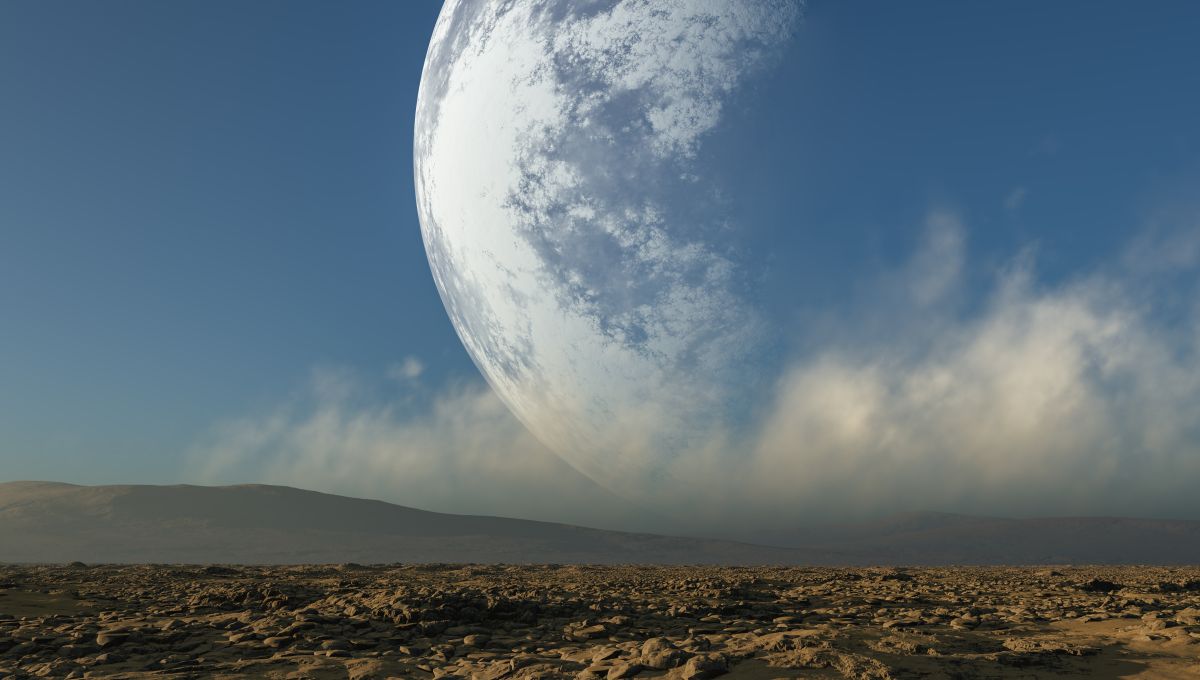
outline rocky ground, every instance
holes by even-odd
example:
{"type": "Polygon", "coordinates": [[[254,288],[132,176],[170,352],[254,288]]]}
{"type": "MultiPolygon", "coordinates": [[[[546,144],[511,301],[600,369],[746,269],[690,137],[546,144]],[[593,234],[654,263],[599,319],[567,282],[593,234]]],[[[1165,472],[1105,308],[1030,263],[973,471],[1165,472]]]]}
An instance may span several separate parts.
{"type": "Polygon", "coordinates": [[[280,567],[74,566],[0,566],[0,678],[46,677],[485,678],[819,678],[1200,677],[1200,568],[941,568],[917,569],[730,568],[428,565],[367,567],[357,565],[280,567]]]}

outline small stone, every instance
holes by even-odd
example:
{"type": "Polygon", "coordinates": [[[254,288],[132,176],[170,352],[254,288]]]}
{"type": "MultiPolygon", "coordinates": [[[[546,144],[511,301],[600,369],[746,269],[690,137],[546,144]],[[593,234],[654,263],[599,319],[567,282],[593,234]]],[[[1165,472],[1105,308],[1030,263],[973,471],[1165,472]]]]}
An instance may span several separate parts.
{"type": "Polygon", "coordinates": [[[588,626],[568,629],[566,633],[567,639],[578,641],[587,641],[607,637],[608,633],[607,627],[601,624],[597,624],[588,626]]]}
{"type": "Polygon", "coordinates": [[[978,618],[967,616],[956,618],[950,621],[949,625],[953,628],[958,629],[972,629],[976,628],[981,624],[978,618]]]}
{"type": "Polygon", "coordinates": [[[467,647],[477,648],[484,647],[490,642],[491,638],[489,635],[483,634],[471,634],[473,635],[468,635],[463,638],[463,645],[467,647]]]}
{"type": "Polygon", "coordinates": [[[130,634],[125,631],[105,631],[97,634],[96,639],[96,643],[101,649],[105,649],[123,644],[129,640],[130,634]]]}
{"type": "Polygon", "coordinates": [[[292,638],[281,636],[271,636],[273,637],[268,637],[262,640],[262,645],[273,649],[279,649],[287,646],[291,642],[292,638]]]}
{"type": "Polygon", "coordinates": [[[688,660],[680,670],[679,677],[683,680],[704,680],[722,675],[728,672],[728,664],[723,658],[713,655],[694,656],[688,660]]]}
{"type": "Polygon", "coordinates": [[[660,637],[646,639],[641,648],[640,660],[642,664],[651,669],[662,670],[673,668],[682,664],[687,656],[667,639],[660,637]]]}
{"type": "Polygon", "coordinates": [[[1189,607],[1179,611],[1175,615],[1175,621],[1182,625],[1191,626],[1200,625],[1200,609],[1193,607],[1189,607]]]}
{"type": "Polygon", "coordinates": [[[627,662],[620,662],[610,668],[606,676],[607,680],[618,680],[635,677],[643,670],[643,666],[639,663],[627,662]]]}
{"type": "Polygon", "coordinates": [[[620,656],[621,650],[615,647],[602,647],[590,656],[590,660],[594,663],[610,660],[620,656]]]}

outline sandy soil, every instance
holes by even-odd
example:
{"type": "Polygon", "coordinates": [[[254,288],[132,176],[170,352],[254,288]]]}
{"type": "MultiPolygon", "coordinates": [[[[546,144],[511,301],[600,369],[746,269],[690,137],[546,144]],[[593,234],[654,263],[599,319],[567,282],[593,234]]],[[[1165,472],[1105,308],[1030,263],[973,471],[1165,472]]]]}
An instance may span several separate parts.
{"type": "Polygon", "coordinates": [[[359,678],[722,678],[746,680],[781,678],[1200,678],[1200,568],[943,568],[919,569],[729,568],[428,565],[259,567],[77,566],[0,566],[0,677],[359,678]]]}

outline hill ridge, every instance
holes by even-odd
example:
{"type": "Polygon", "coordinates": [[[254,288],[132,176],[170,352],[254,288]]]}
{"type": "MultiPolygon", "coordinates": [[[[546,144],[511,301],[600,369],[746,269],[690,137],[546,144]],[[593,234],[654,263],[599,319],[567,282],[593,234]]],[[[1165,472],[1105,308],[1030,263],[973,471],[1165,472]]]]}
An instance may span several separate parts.
{"type": "Polygon", "coordinates": [[[1200,521],[1119,517],[998,518],[946,513],[907,513],[870,522],[740,535],[736,540],[608,530],[547,521],[436,512],[387,502],[271,484],[242,484],[225,486],[136,484],[88,486],[49,481],[0,482],[0,562],[229,563],[362,563],[433,562],[874,565],[1017,564],[1200,564],[1200,521]]]}

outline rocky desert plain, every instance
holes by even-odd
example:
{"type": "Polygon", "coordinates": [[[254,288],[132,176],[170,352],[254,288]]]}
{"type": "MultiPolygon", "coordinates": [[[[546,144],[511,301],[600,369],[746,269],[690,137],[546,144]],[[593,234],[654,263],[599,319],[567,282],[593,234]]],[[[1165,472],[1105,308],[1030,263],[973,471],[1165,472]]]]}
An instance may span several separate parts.
{"type": "Polygon", "coordinates": [[[93,678],[476,678],[480,679],[771,678],[1200,678],[1200,567],[988,567],[914,568],[424,565],[252,566],[76,565],[0,566],[0,678],[93,678]]]}

